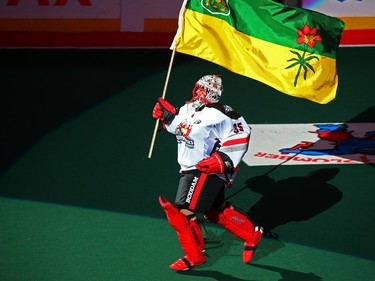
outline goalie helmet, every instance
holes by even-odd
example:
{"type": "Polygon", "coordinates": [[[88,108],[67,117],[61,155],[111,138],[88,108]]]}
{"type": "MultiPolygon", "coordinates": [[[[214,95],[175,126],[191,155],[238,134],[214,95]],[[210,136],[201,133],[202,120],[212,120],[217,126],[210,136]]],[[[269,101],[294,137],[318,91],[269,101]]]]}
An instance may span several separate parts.
{"type": "Polygon", "coordinates": [[[206,104],[210,104],[219,102],[223,89],[222,80],[219,75],[208,75],[204,76],[198,80],[195,84],[195,86],[192,92],[193,97],[192,100],[194,101],[198,100],[203,103],[206,104]],[[202,89],[206,92],[202,95],[198,95],[197,92],[198,89],[202,89]]]}

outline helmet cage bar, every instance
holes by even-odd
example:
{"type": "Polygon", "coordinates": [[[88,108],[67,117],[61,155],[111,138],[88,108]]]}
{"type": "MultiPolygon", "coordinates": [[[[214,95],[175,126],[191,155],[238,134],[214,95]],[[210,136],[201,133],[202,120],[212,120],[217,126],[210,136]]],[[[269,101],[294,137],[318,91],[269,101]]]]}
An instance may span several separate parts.
{"type": "Polygon", "coordinates": [[[217,89],[215,89],[196,83],[194,88],[193,91],[193,100],[196,100],[198,97],[196,93],[197,90],[199,89],[203,89],[205,92],[205,94],[199,97],[199,100],[207,104],[213,103],[217,103],[219,100],[221,96],[221,91],[217,89]]]}

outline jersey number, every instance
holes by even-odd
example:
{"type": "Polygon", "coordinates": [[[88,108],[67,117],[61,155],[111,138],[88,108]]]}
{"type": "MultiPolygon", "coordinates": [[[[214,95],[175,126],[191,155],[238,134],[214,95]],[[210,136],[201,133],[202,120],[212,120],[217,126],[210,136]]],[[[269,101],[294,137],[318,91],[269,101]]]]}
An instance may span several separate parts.
{"type": "Polygon", "coordinates": [[[236,134],[240,132],[243,132],[244,130],[242,124],[243,123],[234,123],[233,126],[233,130],[235,134],[236,132],[236,134]]]}

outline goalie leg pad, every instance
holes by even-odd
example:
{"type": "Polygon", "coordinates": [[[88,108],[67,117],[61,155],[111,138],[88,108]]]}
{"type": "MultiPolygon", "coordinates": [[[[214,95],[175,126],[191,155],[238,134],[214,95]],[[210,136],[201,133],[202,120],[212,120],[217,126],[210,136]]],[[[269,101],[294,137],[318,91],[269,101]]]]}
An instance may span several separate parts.
{"type": "Polygon", "coordinates": [[[177,271],[186,270],[198,265],[202,264],[206,261],[206,257],[203,255],[204,247],[204,240],[201,229],[199,225],[196,221],[188,220],[186,216],[183,214],[176,208],[167,200],[160,195],[159,202],[165,212],[168,220],[170,224],[176,231],[178,239],[180,243],[182,249],[186,256],[182,258],[171,264],[170,268],[177,271]]]}
{"type": "Polygon", "coordinates": [[[173,204],[164,198],[164,197],[160,196],[159,198],[159,202],[166,214],[166,216],[169,222],[174,229],[178,232],[180,232],[184,230],[188,225],[188,220],[185,215],[184,215],[176,208],[175,208],[173,204]]]}
{"type": "Polygon", "coordinates": [[[261,227],[255,227],[249,219],[245,215],[234,209],[227,207],[221,212],[214,210],[205,213],[205,217],[210,221],[217,224],[222,225],[226,229],[237,237],[245,241],[243,255],[243,260],[245,263],[249,263],[256,249],[257,244],[260,242],[262,235],[263,231],[261,227]]]}
{"type": "Polygon", "coordinates": [[[208,212],[204,214],[207,219],[213,223],[221,225],[236,236],[241,239],[245,241],[251,241],[254,233],[254,226],[251,222],[245,215],[234,209],[230,207],[226,207],[223,211],[219,212],[219,211],[213,209],[208,212]]]}
{"type": "Polygon", "coordinates": [[[246,216],[236,210],[230,208],[226,208],[223,212],[219,214],[219,224],[223,225],[225,228],[239,238],[245,241],[251,241],[254,233],[254,226],[246,216]]]}

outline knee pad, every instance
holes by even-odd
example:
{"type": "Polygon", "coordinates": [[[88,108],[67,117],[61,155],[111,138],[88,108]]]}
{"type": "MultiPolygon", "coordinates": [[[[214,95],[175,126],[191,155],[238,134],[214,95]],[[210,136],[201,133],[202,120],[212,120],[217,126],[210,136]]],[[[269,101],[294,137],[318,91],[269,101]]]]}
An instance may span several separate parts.
{"type": "Polygon", "coordinates": [[[159,195],[159,202],[166,214],[168,220],[170,224],[176,231],[180,231],[185,228],[189,225],[189,221],[187,217],[183,214],[170,202],[163,197],[159,195]]]}

